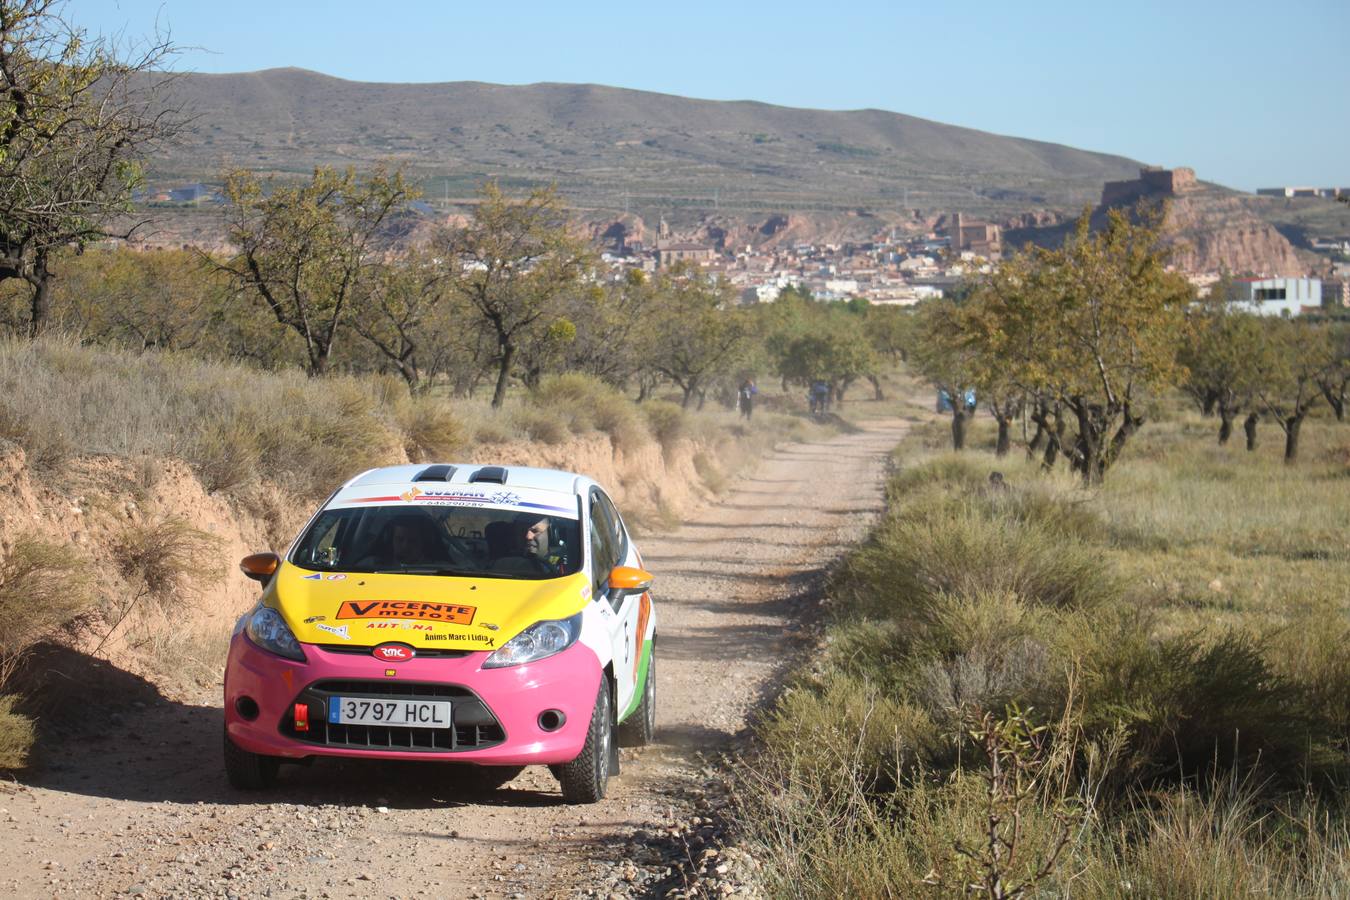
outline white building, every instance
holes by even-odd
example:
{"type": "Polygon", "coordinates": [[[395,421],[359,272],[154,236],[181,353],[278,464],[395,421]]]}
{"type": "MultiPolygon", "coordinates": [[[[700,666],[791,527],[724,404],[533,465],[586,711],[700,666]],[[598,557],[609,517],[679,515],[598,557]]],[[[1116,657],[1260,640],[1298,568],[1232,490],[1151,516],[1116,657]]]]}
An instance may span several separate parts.
{"type": "Polygon", "coordinates": [[[1306,307],[1322,307],[1322,284],[1320,279],[1304,278],[1266,278],[1262,279],[1238,279],[1233,284],[1232,303],[1246,311],[1261,315],[1297,316],[1306,307]]]}

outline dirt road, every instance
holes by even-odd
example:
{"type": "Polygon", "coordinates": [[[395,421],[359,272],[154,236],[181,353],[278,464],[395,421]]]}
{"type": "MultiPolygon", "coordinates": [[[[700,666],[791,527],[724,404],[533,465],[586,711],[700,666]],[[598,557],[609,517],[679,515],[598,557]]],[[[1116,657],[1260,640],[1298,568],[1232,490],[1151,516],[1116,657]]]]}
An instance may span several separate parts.
{"type": "Polygon", "coordinates": [[[564,806],[548,770],[530,768],[500,791],[482,790],[436,764],[381,765],[324,761],[307,768],[285,767],[279,788],[259,795],[229,791],[221,771],[219,693],[185,703],[166,700],[149,685],[106,673],[118,693],[141,698],[115,712],[93,709],[65,759],[51,760],[32,782],[0,788],[0,828],[4,849],[0,896],[437,897],[561,897],[642,893],[666,868],[652,837],[699,813],[701,790],[710,773],[704,758],[726,748],[770,685],[792,643],[796,614],[825,564],[861,535],[880,504],[885,453],[901,438],[902,422],[888,419],[825,442],[786,445],[670,535],[643,539],[644,561],[655,574],[659,621],[658,745],[623,754],[622,771],[604,802],[590,807],[564,806]]]}

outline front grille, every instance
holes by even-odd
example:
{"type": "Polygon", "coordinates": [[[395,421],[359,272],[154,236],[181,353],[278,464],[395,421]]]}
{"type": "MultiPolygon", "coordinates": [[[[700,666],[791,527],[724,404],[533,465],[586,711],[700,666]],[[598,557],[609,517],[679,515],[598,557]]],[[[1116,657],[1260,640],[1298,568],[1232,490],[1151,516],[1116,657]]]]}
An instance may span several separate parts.
{"type": "Polygon", "coordinates": [[[295,731],[293,715],[288,711],[280,725],[281,733],[297,741],[323,746],[360,750],[403,750],[437,752],[449,752],[482,749],[498,745],[505,740],[504,730],[486,705],[470,689],[449,684],[350,680],[329,680],[309,685],[293,701],[309,705],[309,731],[295,731]],[[452,702],[452,728],[439,729],[328,723],[327,718],[328,702],[336,696],[382,699],[393,697],[445,699],[452,702]]]}
{"type": "MultiPolygon", "coordinates": [[[[415,647],[415,658],[460,658],[470,655],[473,651],[415,647]]],[[[372,656],[372,651],[376,645],[360,646],[345,644],[321,644],[317,646],[326,652],[372,656]]]]}

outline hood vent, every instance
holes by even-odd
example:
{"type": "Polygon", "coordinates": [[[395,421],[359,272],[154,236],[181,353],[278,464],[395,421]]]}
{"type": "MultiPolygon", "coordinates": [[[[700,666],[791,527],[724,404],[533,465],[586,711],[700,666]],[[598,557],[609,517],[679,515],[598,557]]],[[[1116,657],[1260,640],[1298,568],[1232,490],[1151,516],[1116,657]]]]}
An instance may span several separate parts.
{"type": "Polygon", "coordinates": [[[453,477],[455,470],[454,466],[443,464],[439,464],[429,466],[421,471],[412,479],[414,482],[433,481],[448,481],[453,477]]]}
{"type": "Polygon", "coordinates": [[[470,475],[468,479],[469,483],[493,483],[505,485],[508,473],[506,467],[496,466],[486,466],[477,470],[470,475]]]}

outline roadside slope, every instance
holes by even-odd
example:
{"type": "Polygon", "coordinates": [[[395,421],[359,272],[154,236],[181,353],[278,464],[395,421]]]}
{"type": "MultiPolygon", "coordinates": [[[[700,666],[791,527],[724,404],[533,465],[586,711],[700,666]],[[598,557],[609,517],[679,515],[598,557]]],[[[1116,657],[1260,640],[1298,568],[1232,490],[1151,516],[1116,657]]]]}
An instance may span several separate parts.
{"type": "Polygon", "coordinates": [[[642,540],[646,563],[657,575],[659,634],[658,746],[624,753],[623,770],[605,801],[592,807],[564,806],[547,771],[532,768],[498,792],[477,790],[442,766],[321,762],[307,769],[286,768],[279,789],[255,796],[229,792],[220,771],[218,691],[177,703],[128,675],[118,693],[140,698],[130,710],[107,717],[106,727],[79,741],[80,754],[49,768],[38,781],[0,793],[0,821],[7,825],[8,870],[0,876],[0,893],[22,896],[371,896],[573,896],[587,891],[629,893],[660,874],[660,857],[643,846],[646,836],[696,814],[706,770],[701,755],[726,748],[778,671],[793,643],[794,613],[822,567],[862,534],[881,507],[885,456],[904,431],[898,419],[869,422],[863,431],[819,442],[786,445],[730,488],[719,502],[692,514],[677,533],[642,540]]]}

